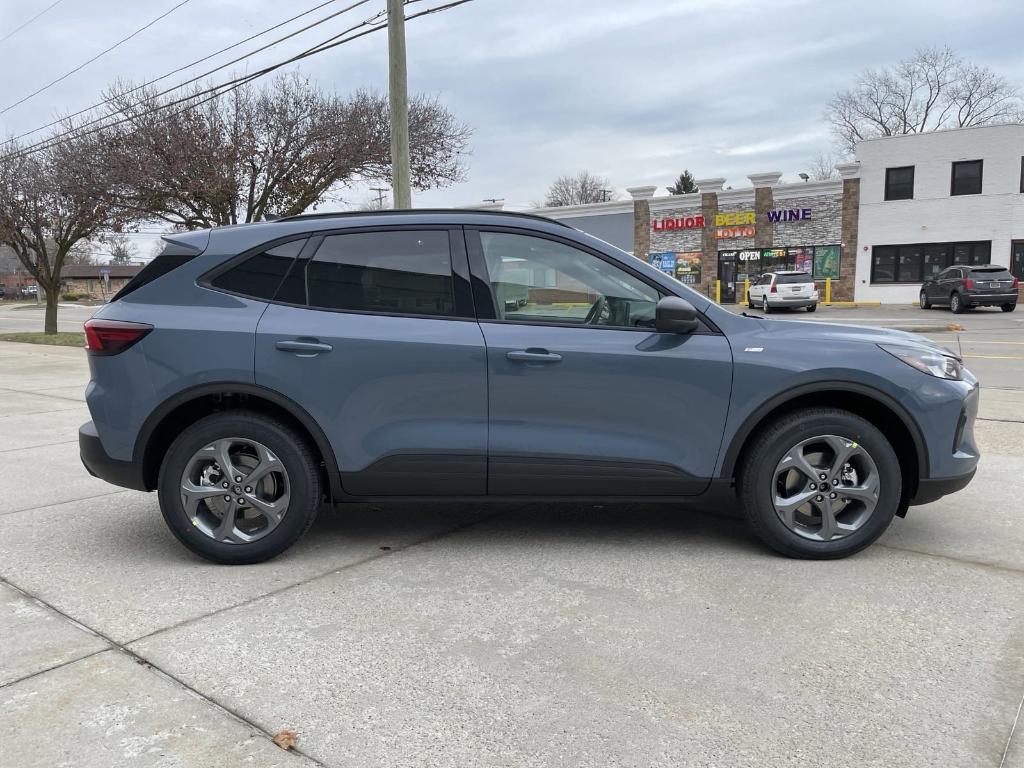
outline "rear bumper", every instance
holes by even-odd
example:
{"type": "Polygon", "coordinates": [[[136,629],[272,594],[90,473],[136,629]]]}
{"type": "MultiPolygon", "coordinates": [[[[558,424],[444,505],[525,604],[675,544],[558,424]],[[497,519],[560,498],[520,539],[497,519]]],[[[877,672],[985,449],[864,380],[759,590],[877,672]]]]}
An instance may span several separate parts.
{"type": "Polygon", "coordinates": [[[89,421],[79,428],[79,443],[81,460],[87,471],[93,476],[115,485],[135,490],[149,491],[145,484],[141,464],[113,459],[106,453],[93,422],[89,421]]]}
{"type": "Polygon", "coordinates": [[[794,308],[801,308],[814,305],[818,303],[818,296],[806,297],[802,297],[798,299],[774,299],[769,296],[768,301],[769,306],[775,308],[791,307],[794,308]]]}
{"type": "Polygon", "coordinates": [[[1016,304],[1018,300],[1018,293],[1014,290],[1013,292],[996,294],[975,294],[967,293],[963,294],[964,303],[970,306],[991,306],[1007,304],[1016,304]]]}

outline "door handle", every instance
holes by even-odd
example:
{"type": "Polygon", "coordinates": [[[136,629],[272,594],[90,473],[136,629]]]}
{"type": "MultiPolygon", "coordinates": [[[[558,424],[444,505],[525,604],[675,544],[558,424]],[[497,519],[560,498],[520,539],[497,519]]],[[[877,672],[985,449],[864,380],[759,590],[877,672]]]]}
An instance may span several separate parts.
{"type": "Polygon", "coordinates": [[[286,352],[290,352],[302,357],[312,357],[322,353],[326,353],[332,351],[333,347],[328,344],[313,340],[306,341],[298,340],[283,340],[276,343],[276,349],[286,352]]]}
{"type": "Polygon", "coordinates": [[[561,354],[551,353],[546,350],[530,348],[526,350],[514,351],[507,352],[506,357],[509,361],[533,363],[554,363],[562,360],[561,354]]]}

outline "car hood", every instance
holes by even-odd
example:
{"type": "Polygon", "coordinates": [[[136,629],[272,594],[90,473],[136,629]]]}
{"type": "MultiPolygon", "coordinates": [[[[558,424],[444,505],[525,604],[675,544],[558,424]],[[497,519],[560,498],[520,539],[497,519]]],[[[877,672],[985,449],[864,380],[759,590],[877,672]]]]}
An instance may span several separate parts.
{"type": "Polygon", "coordinates": [[[956,356],[954,352],[922,335],[899,330],[867,326],[817,322],[764,320],[762,333],[768,338],[802,340],[817,343],[859,342],[873,344],[895,344],[933,349],[956,356]]]}

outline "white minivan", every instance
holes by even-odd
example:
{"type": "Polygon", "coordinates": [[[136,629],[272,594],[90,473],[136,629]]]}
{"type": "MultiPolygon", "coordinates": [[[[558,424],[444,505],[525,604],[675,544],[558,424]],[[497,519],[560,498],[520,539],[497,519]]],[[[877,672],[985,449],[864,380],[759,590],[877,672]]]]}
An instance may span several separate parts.
{"type": "Polygon", "coordinates": [[[814,312],[817,306],[819,295],[811,274],[801,271],[778,271],[765,273],[748,289],[748,305],[750,309],[761,308],[766,314],[777,308],[806,308],[808,312],[814,312]]]}

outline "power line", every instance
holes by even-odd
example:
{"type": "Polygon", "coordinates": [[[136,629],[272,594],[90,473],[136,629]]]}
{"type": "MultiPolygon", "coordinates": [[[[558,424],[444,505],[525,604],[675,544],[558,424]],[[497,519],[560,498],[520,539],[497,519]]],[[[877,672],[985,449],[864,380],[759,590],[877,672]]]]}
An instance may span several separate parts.
{"type": "MultiPolygon", "coordinates": [[[[378,14],[294,56],[246,75],[241,76],[149,110],[82,132],[80,128],[93,124],[86,124],[1,156],[0,160],[25,156],[60,144],[62,139],[69,136],[82,137],[141,118],[183,103],[190,102],[181,110],[170,115],[180,114],[217,98],[287,65],[334,48],[387,27],[385,22],[376,22],[382,13],[378,14]],[[378,24],[368,29],[345,37],[356,30],[374,23],[378,24]],[[207,97],[195,102],[201,95],[207,97]]],[[[454,0],[443,5],[430,8],[406,17],[406,21],[447,10],[467,3],[473,0],[454,0]]],[[[124,114],[123,110],[115,114],[124,114]]]]}
{"type": "Polygon", "coordinates": [[[1,110],[0,114],[4,114],[14,108],[54,86],[97,60],[155,24],[192,0],[181,0],[177,4],[148,23],[86,61],[42,87],[1,110]]]}
{"type": "Polygon", "coordinates": [[[10,38],[55,7],[60,4],[64,0],[57,0],[39,12],[0,39],[1,44],[10,38]]]}
{"type": "MultiPolygon", "coordinates": [[[[369,2],[371,0],[356,0],[358,1],[344,8],[321,19],[284,36],[268,43],[244,55],[234,59],[171,87],[153,94],[152,98],[156,99],[191,84],[199,81],[234,64],[241,62],[250,57],[256,54],[264,51],[278,44],[303,33],[315,27],[369,2]]],[[[101,116],[85,122],[71,130],[57,136],[65,135],[102,122],[110,118],[112,115],[101,115],[101,116]]],[[[65,118],[55,121],[47,126],[25,133],[6,143],[10,143],[26,135],[30,135],[46,128],[62,122],[67,119],[90,111],[97,107],[92,107],[65,118]]],[[[117,100],[118,97],[127,95],[136,92],[149,85],[144,83],[123,93],[108,99],[95,106],[102,106],[117,100]]],[[[149,84],[164,79],[169,76],[169,74],[150,82],[149,84]]],[[[186,68],[193,65],[187,65],[186,68]]],[[[381,16],[378,12],[377,16],[381,16]]]]}
{"type": "MultiPolygon", "coordinates": [[[[201,58],[179,67],[161,76],[145,82],[118,95],[125,96],[162,81],[180,72],[207,61],[312,13],[339,0],[327,0],[307,10],[201,58]]],[[[116,100],[116,97],[111,97],[86,108],[62,117],[47,124],[20,134],[4,143],[9,143],[60,124],[66,121],[107,105],[116,100]]],[[[333,14],[286,37],[280,38],[265,46],[252,52],[243,58],[254,55],[291,37],[305,31],[369,1],[363,0],[337,13],[333,14]]],[[[193,79],[180,84],[177,89],[219,70],[214,69],[207,72],[193,79]]],[[[243,59],[235,59],[225,65],[226,67],[243,59]]]]}

